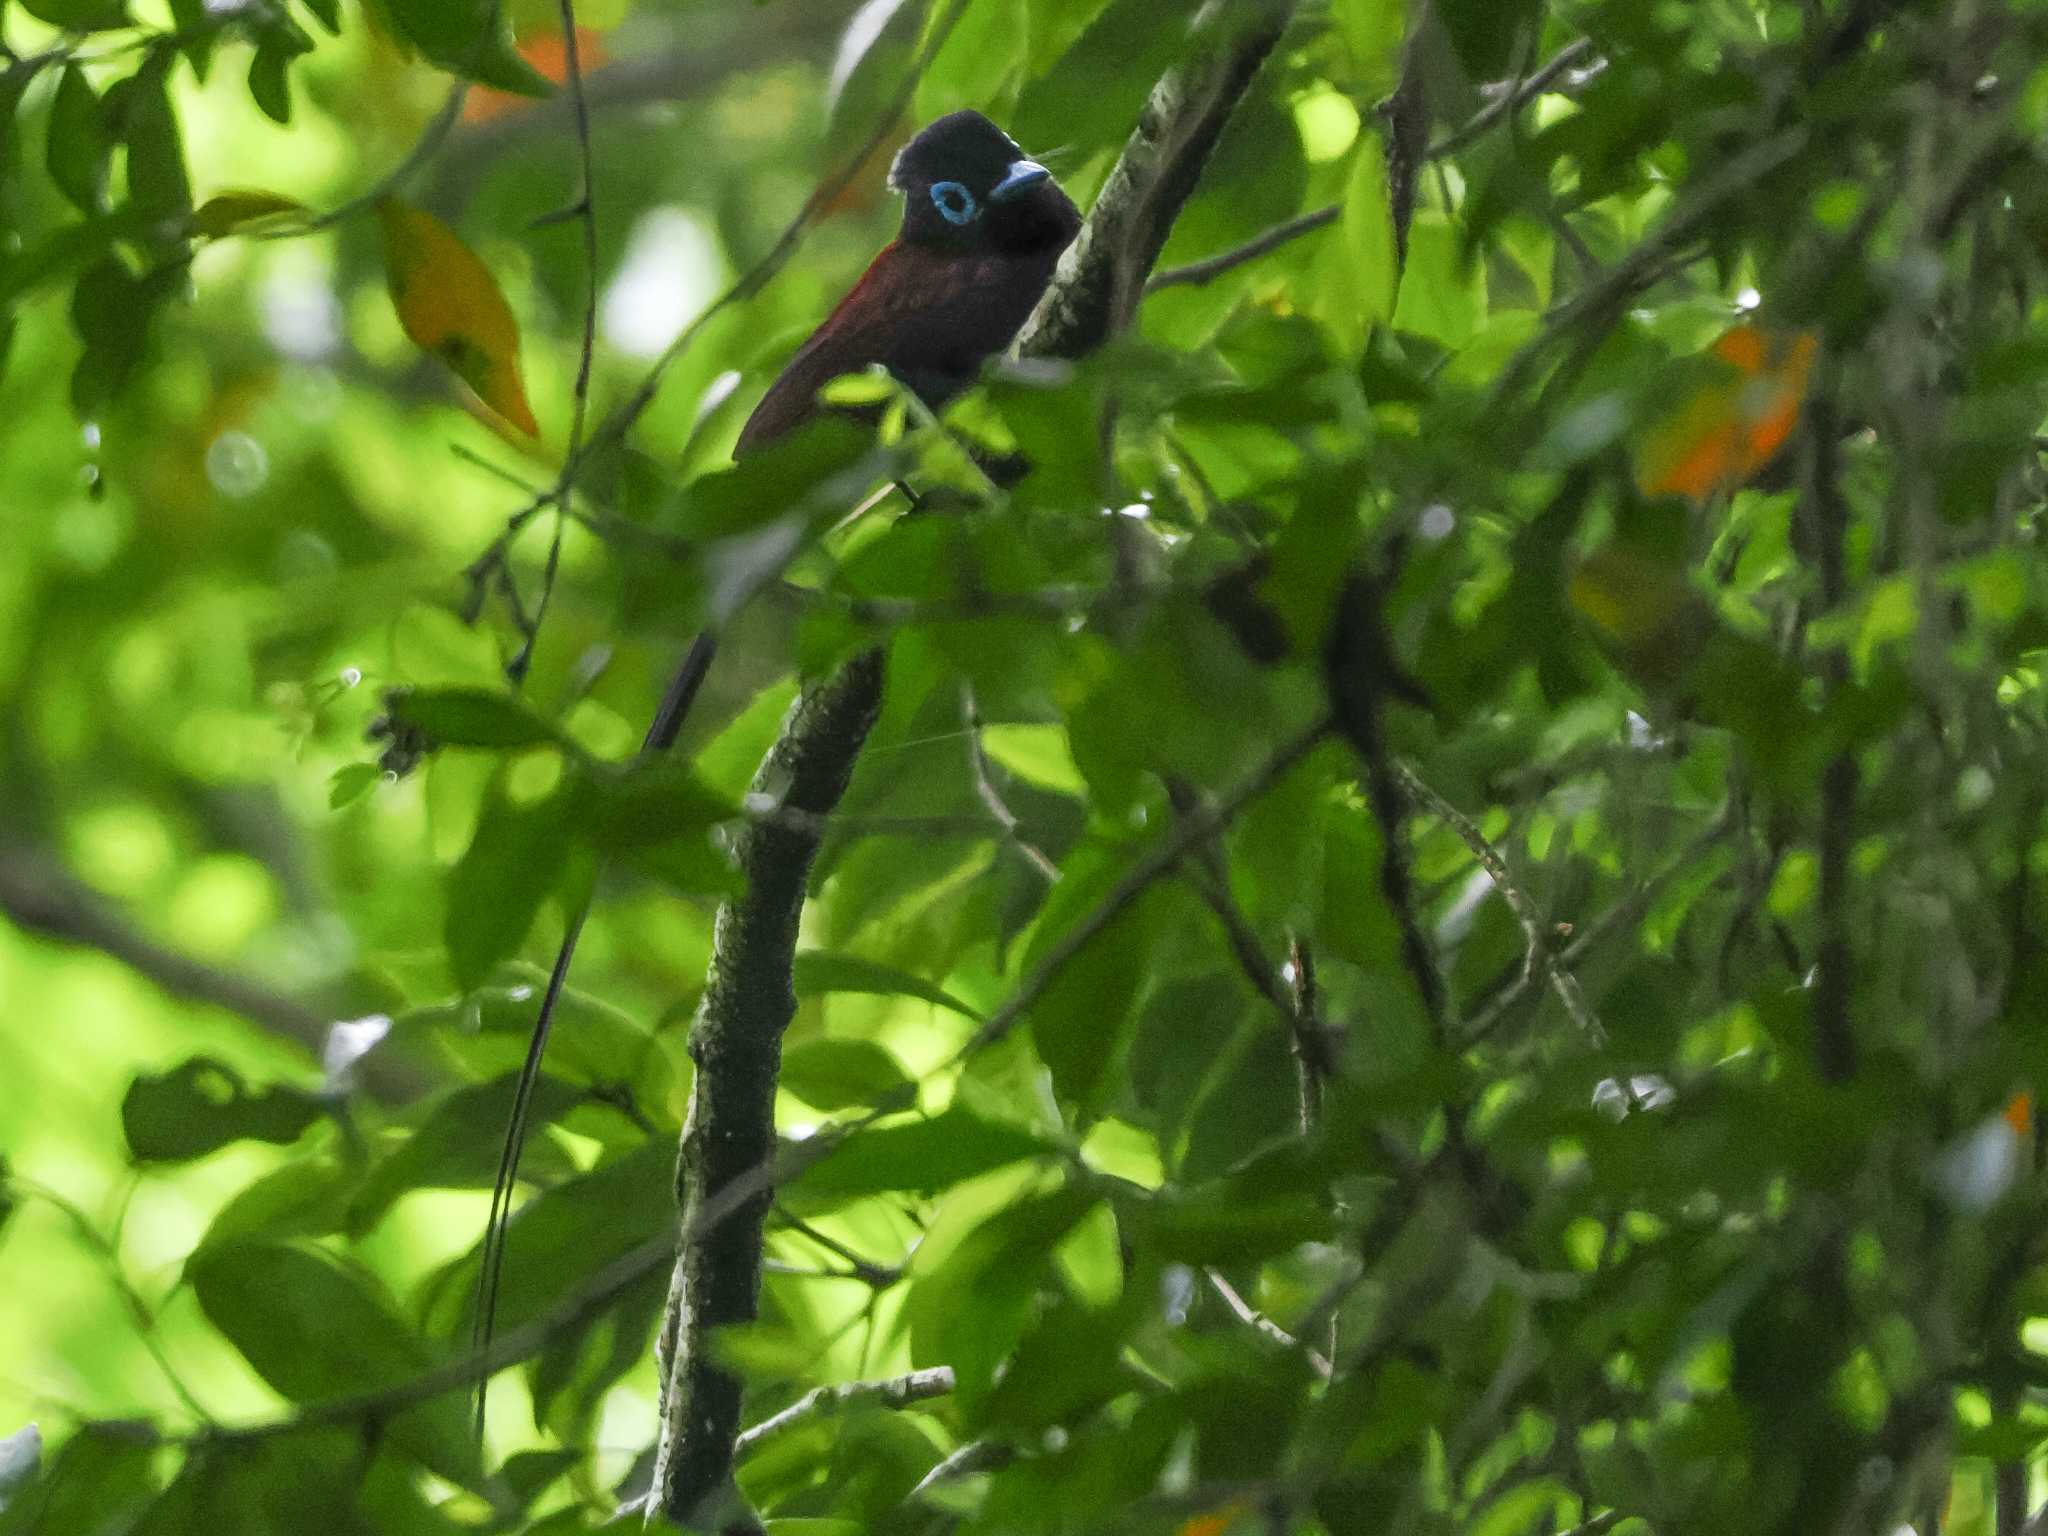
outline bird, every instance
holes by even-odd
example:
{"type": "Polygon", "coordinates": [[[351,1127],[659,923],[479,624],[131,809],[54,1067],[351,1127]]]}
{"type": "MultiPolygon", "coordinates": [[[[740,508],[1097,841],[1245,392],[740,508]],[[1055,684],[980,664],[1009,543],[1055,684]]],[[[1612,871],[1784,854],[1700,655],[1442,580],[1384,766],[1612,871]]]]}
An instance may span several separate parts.
{"type": "MultiPolygon", "coordinates": [[[[905,199],[899,232],[774,379],[738,435],[733,458],[742,462],[825,411],[818,392],[832,379],[880,364],[935,411],[973,382],[985,362],[1008,346],[1045,293],[1063,253],[1082,229],[1081,213],[1044,165],[1032,159],[987,116],[963,109],[936,119],[907,142],[892,162],[888,185],[905,199]]],[[[480,1261],[474,1342],[487,1347],[492,1335],[512,1189],[551,1023],[580,936],[582,912],[570,920],[536,1018],[503,1143],[480,1261]]],[[[709,627],[696,635],[664,693],[643,743],[643,756],[656,756],[672,747],[715,655],[717,636],[709,627]]],[[[487,1379],[478,1382],[475,1431],[481,1443],[487,1379]]]]}
{"type": "Polygon", "coordinates": [[[880,365],[935,411],[975,380],[984,362],[1007,347],[1042,296],[1063,253],[1082,227],[1079,210],[1042,164],[1029,158],[992,120],[970,108],[938,118],[909,141],[893,161],[888,184],[905,199],[900,232],[871,262],[861,278],[791,358],[744,424],[734,452],[739,460],[783,436],[818,413],[818,391],[835,377],[880,365]]]}

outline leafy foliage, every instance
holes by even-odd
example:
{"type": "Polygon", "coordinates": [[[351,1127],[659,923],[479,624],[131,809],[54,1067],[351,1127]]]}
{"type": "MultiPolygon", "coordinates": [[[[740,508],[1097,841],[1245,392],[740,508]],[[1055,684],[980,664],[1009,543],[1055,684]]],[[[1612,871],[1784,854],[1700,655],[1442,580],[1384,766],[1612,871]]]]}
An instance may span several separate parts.
{"type": "Polygon", "coordinates": [[[0,574],[0,992],[0,1246],[10,1263],[0,1365],[0,1532],[364,1531],[591,1530],[645,1489],[694,1013],[741,829],[786,814],[757,772],[800,685],[881,644],[886,702],[814,871],[793,974],[761,1321],[719,1342],[749,1383],[738,1482],[772,1532],[1766,1532],[2019,1530],[2048,1428],[2048,1272],[2032,1095],[2043,1085],[2047,595],[2040,574],[2046,11],[2026,4],[1341,0],[1299,8],[1192,188],[1132,329],[1081,361],[1002,366],[938,421],[885,379],[851,385],[880,431],[830,423],[738,468],[726,461],[747,404],[893,229],[882,152],[779,245],[783,223],[905,88],[920,118],[971,105],[1002,121],[1088,205],[1164,73],[1209,39],[1143,0],[578,4],[593,179],[585,185],[556,4],[24,0],[0,10],[0,306],[11,536],[0,574]],[[481,1455],[464,1408],[485,1196],[550,956],[587,896],[594,900],[541,1080],[500,1303],[505,1355],[481,1455]],[[676,757],[640,759],[640,728],[690,633],[711,620],[723,651],[676,757]]]}

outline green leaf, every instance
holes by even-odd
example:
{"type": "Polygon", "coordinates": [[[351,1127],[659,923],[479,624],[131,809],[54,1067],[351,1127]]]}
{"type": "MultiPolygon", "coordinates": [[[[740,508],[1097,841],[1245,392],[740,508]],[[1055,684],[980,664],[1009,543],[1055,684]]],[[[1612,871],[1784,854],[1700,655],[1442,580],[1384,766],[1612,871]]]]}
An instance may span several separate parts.
{"type": "MultiPolygon", "coordinates": [[[[268,1385],[294,1403],[305,1404],[400,1385],[434,1363],[423,1341],[404,1324],[393,1302],[369,1275],[318,1249],[277,1243],[245,1242],[202,1248],[186,1265],[186,1277],[207,1319],[230,1341],[268,1385]]],[[[386,1428],[392,1440],[439,1474],[465,1484],[474,1480],[475,1464],[461,1388],[398,1415],[386,1428]]]]}
{"type": "Polygon", "coordinates": [[[308,1156],[289,1161],[244,1187],[222,1206],[208,1226],[201,1246],[219,1246],[254,1238],[273,1240],[324,1235],[344,1228],[347,1204],[361,1176],[361,1166],[325,1156],[308,1156]]]}
{"type": "Polygon", "coordinates": [[[59,190],[85,213],[95,214],[104,208],[108,165],[112,142],[99,99],[79,67],[68,63],[60,73],[47,128],[46,159],[49,173],[59,190]]]}
{"type": "Polygon", "coordinates": [[[288,125],[292,115],[289,67],[297,52],[273,35],[265,39],[253,53],[247,76],[247,85],[251,98],[265,115],[280,125],[288,125]]]}
{"type": "Polygon", "coordinates": [[[127,150],[126,168],[128,199],[138,214],[177,230],[192,205],[191,189],[186,170],[178,122],[167,93],[166,76],[176,55],[159,49],[125,85],[119,88],[122,134],[127,150]]]}
{"type": "Polygon", "coordinates": [[[947,1362],[956,1370],[956,1393],[971,1416],[987,1393],[1000,1365],[1026,1331],[1031,1319],[1033,1297],[1046,1279],[1053,1249],[1098,1201],[1093,1190],[1065,1186],[1053,1192],[1016,1201],[976,1226],[931,1272],[914,1280],[907,1305],[915,1360],[920,1363],[947,1362]]]}
{"type": "Polygon", "coordinates": [[[541,98],[552,93],[554,86],[523,59],[513,46],[509,18],[496,0],[380,0],[402,37],[437,66],[472,81],[516,94],[541,98]]]}
{"type": "Polygon", "coordinates": [[[1343,236],[1343,254],[1350,264],[1350,292],[1346,296],[1357,305],[1359,320],[1370,325],[1387,321],[1393,313],[1398,274],[1390,192],[1382,141],[1377,134],[1363,134],[1354,153],[1353,168],[1346,190],[1340,222],[1343,236]]]}
{"type": "Polygon", "coordinates": [[[1147,1251],[1163,1258],[1197,1266],[1250,1262],[1292,1250],[1304,1243],[1328,1240],[1332,1229],[1331,1217],[1320,1201],[1310,1194],[1266,1194],[1252,1199],[1226,1184],[1183,1197],[1167,1196],[1122,1210],[1129,1229],[1142,1235],[1147,1251]]]}
{"type": "Polygon", "coordinates": [[[568,796],[560,790],[533,804],[514,804],[505,793],[501,776],[488,794],[472,842],[450,873],[444,934],[451,967],[458,986],[467,991],[481,985],[495,967],[512,956],[523,942],[542,904],[558,884],[567,862],[568,796]]]}
{"type": "Polygon", "coordinates": [[[126,1531],[156,1492],[157,1441],[153,1432],[140,1430],[132,1423],[85,1423],[53,1457],[45,1458],[40,1476],[0,1503],[0,1536],[52,1536],[56,1533],[126,1531]]]}
{"type": "Polygon", "coordinates": [[[503,692],[477,687],[454,686],[394,691],[390,699],[391,714],[425,734],[436,746],[513,750],[549,743],[566,744],[558,729],[517,697],[503,692]]]}
{"type": "MultiPolygon", "coordinates": [[[[1150,980],[1150,967],[1159,926],[1152,919],[1160,893],[1155,889],[1129,905],[1064,963],[1029,1012],[1031,1037],[1061,1099],[1089,1111],[1095,1110],[1120,1079],[1139,1002],[1150,980]]],[[[1092,850],[1070,866],[1045,905],[1021,963],[1027,973],[1073,924],[1089,920],[1097,903],[1122,875],[1122,861],[1108,850],[1092,850]]]]}
{"type": "Polygon", "coordinates": [[[1011,132],[1028,153],[1035,147],[1067,146],[1086,154],[1124,142],[1154,82],[1189,43],[1188,13],[1162,12],[1157,0],[1112,0],[1057,62],[1027,84],[1017,105],[1011,132]]]}
{"type": "Polygon", "coordinates": [[[298,1139],[325,1111],[316,1096],[278,1085],[254,1093],[231,1066],[215,1058],[203,1056],[190,1059],[166,1073],[136,1077],[124,1095],[120,1117],[130,1154],[138,1161],[182,1161],[205,1156],[236,1141],[250,1139],[284,1146],[298,1139]]]}
{"type": "Polygon", "coordinates": [[[915,102],[918,119],[929,121],[963,106],[990,110],[1021,65],[1024,51],[1024,29],[1017,24],[1016,0],[973,0],[919,81],[915,102]]]}
{"type": "Polygon", "coordinates": [[[795,954],[793,969],[794,990],[799,999],[839,992],[916,998],[979,1022],[982,1016],[977,1010],[936,985],[891,966],[852,955],[820,950],[804,950],[795,954]]]}
{"type": "MultiPolygon", "coordinates": [[[[498,1316],[500,1329],[512,1329],[547,1310],[605,1268],[675,1222],[674,1188],[675,1146],[672,1138],[657,1138],[580,1176],[562,1182],[521,1204],[508,1226],[498,1316]]],[[[466,1330],[477,1284],[478,1252],[474,1248],[442,1274],[432,1294],[428,1325],[438,1331],[466,1330]]],[[[664,1263],[658,1269],[658,1288],[664,1289],[669,1267],[664,1263]]]]}
{"type": "MultiPolygon", "coordinates": [[[[490,1188],[496,1176],[501,1140],[509,1122],[520,1075],[509,1073],[490,1082],[465,1086],[442,1096],[392,1154],[378,1162],[351,1201],[347,1214],[349,1230],[361,1234],[373,1227],[397,1199],[417,1189],[490,1188]]],[[[536,1079],[528,1109],[529,1127],[551,1123],[584,1097],[577,1089],[545,1073],[536,1079]]],[[[522,1167],[529,1175],[541,1172],[540,1146],[530,1146],[522,1167]]]]}
{"type": "Polygon", "coordinates": [[[1399,55],[1407,30],[1407,0],[1332,0],[1331,15],[1348,48],[1360,88],[1366,91],[1390,89],[1397,76],[1399,55]]]}
{"type": "Polygon", "coordinates": [[[1539,1479],[1515,1485],[1490,1501],[1483,1510],[1463,1527],[1470,1536],[1516,1536],[1520,1533],[1562,1522],[1563,1512],[1568,1507],[1574,1495],[1555,1479],[1539,1479]]]}
{"type": "Polygon", "coordinates": [[[126,1536],[188,1536],[207,1531],[232,1531],[235,1536],[299,1536],[305,1509],[341,1509],[354,1505],[365,1459],[358,1431],[330,1426],[269,1436],[225,1454],[200,1451],[188,1455],[175,1480],[126,1536]]]}
{"type": "Polygon", "coordinates": [[[85,32],[116,29],[131,25],[123,0],[19,0],[23,10],[36,18],[66,31],[85,32]]]}
{"type": "Polygon", "coordinates": [[[835,1111],[852,1107],[873,1105],[912,1082],[900,1064],[888,1051],[871,1041],[827,1038],[806,1041],[785,1052],[780,1086],[820,1110],[835,1111]]]}
{"type": "Polygon", "coordinates": [[[382,771],[376,763],[350,763],[336,770],[329,780],[328,804],[331,810],[339,810],[352,803],[368,792],[382,776],[382,771]]]}
{"type": "Polygon", "coordinates": [[[640,759],[620,769],[602,768],[585,777],[578,800],[576,823],[578,831],[599,848],[618,849],[657,846],[681,838],[694,836],[700,840],[709,829],[737,817],[740,808],[704,783],[692,765],[667,758],[640,759]]]}
{"type": "Polygon", "coordinates": [[[117,259],[109,257],[87,268],[78,278],[71,306],[73,324],[86,347],[72,374],[71,393],[73,408],[81,418],[92,418],[126,387],[146,357],[150,321],[157,307],[183,284],[183,269],[173,263],[137,277],[117,259]]]}
{"type": "Polygon", "coordinates": [[[1424,336],[1454,351],[1466,345],[1487,316],[1487,289],[1485,269],[1478,259],[1466,259],[1459,235],[1442,214],[1426,210],[1415,217],[1410,229],[1407,259],[1392,320],[1395,328],[1424,336]]]}
{"type": "Polygon", "coordinates": [[[1433,10],[1433,18],[1444,28],[1471,83],[1494,81],[1510,73],[1524,41],[1539,24],[1539,0],[1440,0],[1433,10]]]}
{"type": "Polygon", "coordinates": [[[885,1192],[905,1191],[930,1194],[967,1179],[1054,1149],[1041,1136],[1019,1126],[985,1119],[964,1108],[954,1107],[927,1119],[862,1129],[849,1135],[818,1162],[805,1169],[793,1187],[801,1194],[840,1201],[885,1192]]]}
{"type": "MultiPolygon", "coordinates": [[[[651,1094],[657,1104],[664,1103],[673,1081],[664,1040],[635,1016],[587,992],[568,987],[559,996],[555,1017],[556,1033],[549,1050],[549,1068],[567,1080],[587,1089],[615,1089],[626,1085],[651,1094]]],[[[499,1057],[485,1058],[506,1069],[522,1059],[549,976],[541,967],[514,961],[495,970],[491,985],[471,994],[480,1041],[493,1040],[516,1047],[499,1057]]],[[[484,1070],[501,1070],[498,1065],[487,1065],[484,1070]]]]}

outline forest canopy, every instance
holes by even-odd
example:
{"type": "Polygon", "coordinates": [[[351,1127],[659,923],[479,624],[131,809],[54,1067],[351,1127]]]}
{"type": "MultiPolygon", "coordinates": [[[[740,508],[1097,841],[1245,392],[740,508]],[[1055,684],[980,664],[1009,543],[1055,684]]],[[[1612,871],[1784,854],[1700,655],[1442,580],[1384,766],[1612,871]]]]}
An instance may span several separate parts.
{"type": "Polygon", "coordinates": [[[2048,1530],[2048,1225],[2033,1097],[2048,1080],[2048,587],[2038,558],[2048,423],[2048,7],[2011,0],[0,0],[0,1536],[594,1531],[617,1518],[727,1533],[1619,1536],[2048,1530]],[[733,458],[749,413],[891,239],[980,216],[966,186],[889,172],[920,127],[971,108],[1015,140],[1014,184],[1063,188],[1087,222],[985,346],[889,313],[949,374],[871,367],[825,383],[820,414],[733,458]],[[494,1191],[515,1117],[527,1127],[501,1235],[494,1191]],[[544,1000],[552,1023],[536,1079],[520,1078],[544,1000]],[[655,711],[701,680],[678,734],[655,711]]]}

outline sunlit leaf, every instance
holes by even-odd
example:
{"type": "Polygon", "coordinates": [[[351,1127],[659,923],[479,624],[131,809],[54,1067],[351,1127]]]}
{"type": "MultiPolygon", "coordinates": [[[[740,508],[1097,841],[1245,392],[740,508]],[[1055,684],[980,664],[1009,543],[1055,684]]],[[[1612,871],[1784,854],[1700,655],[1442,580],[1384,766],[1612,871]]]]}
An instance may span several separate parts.
{"type": "Polygon", "coordinates": [[[1346,44],[1353,64],[1367,89],[1384,90],[1391,86],[1398,69],[1398,54],[1407,30],[1407,0],[1333,0],[1331,15],[1346,44]]]}
{"type": "Polygon", "coordinates": [[[519,327],[491,272],[445,224],[425,211],[389,199],[379,205],[390,294],[406,334],[417,346],[444,361],[489,408],[530,436],[538,436],[538,425],[527,402],[519,365],[519,327]]]}
{"type": "Polygon", "coordinates": [[[901,1190],[931,1192],[1049,1150],[1042,1138],[1020,1127],[985,1119],[963,1108],[953,1108],[931,1118],[873,1127],[853,1133],[803,1173],[794,1188],[806,1196],[839,1198],[901,1190]]]}
{"type": "Polygon", "coordinates": [[[306,212],[304,204],[275,193],[260,193],[259,189],[234,193],[217,193],[193,210],[193,233],[214,240],[306,212]]]}
{"type": "Polygon", "coordinates": [[[801,1042],[784,1053],[781,1082],[784,1088],[815,1107],[827,1111],[871,1105],[904,1088],[910,1081],[899,1062],[883,1047],[867,1040],[824,1038],[801,1042]]]}
{"type": "Polygon", "coordinates": [[[793,976],[796,994],[801,997],[837,992],[849,992],[913,997],[976,1020],[981,1017],[978,1011],[939,987],[893,967],[856,956],[817,950],[804,950],[795,955],[793,976]]]}
{"type": "MultiPolygon", "coordinates": [[[[403,1322],[392,1301],[368,1274],[316,1248],[274,1243],[245,1242],[201,1249],[187,1265],[186,1277],[207,1319],[235,1346],[263,1380],[291,1402],[306,1403],[394,1385],[422,1372],[432,1361],[425,1343],[403,1322]]],[[[387,1429],[397,1442],[443,1476],[467,1481],[475,1464],[459,1390],[399,1414],[387,1429]]]]}
{"type": "Polygon", "coordinates": [[[522,943],[544,901],[558,883],[566,864],[567,796],[555,792],[534,803],[518,804],[505,795],[501,784],[488,797],[471,843],[449,875],[445,931],[447,950],[457,984],[466,990],[481,984],[496,965],[511,957],[522,943]]]}

